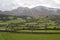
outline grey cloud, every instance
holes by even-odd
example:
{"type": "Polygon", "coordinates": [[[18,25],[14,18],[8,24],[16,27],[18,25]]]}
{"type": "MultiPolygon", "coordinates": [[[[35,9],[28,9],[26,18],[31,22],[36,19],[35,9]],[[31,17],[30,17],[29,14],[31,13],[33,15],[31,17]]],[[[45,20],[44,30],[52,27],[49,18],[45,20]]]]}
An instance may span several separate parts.
{"type": "Polygon", "coordinates": [[[59,3],[55,3],[57,2],[53,0],[0,0],[0,10],[11,10],[16,8],[20,6],[33,7],[38,5],[41,6],[41,5],[46,6],[58,8],[60,8],[60,4],[59,3]]]}
{"type": "Polygon", "coordinates": [[[18,7],[14,0],[0,0],[0,10],[10,10],[16,8],[14,7],[18,7]]]}

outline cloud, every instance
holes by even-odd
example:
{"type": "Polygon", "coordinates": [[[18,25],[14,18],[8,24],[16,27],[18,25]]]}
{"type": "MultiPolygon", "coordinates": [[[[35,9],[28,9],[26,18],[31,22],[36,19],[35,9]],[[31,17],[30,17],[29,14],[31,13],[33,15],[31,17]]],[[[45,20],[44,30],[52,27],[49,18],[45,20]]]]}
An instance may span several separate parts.
{"type": "Polygon", "coordinates": [[[18,3],[18,5],[31,8],[36,6],[40,6],[38,5],[42,6],[41,5],[45,6],[55,8],[60,8],[59,4],[60,6],[60,3],[57,2],[60,2],[60,0],[21,0],[23,1],[19,0],[18,3]]]}
{"type": "Polygon", "coordinates": [[[0,0],[0,10],[10,10],[15,8],[18,7],[18,6],[15,1],[16,0],[11,1],[13,0],[0,0]]]}
{"type": "Polygon", "coordinates": [[[27,7],[31,8],[37,6],[42,6],[40,5],[44,6],[56,8],[60,8],[60,0],[0,0],[0,10],[11,10],[16,8],[20,6],[25,7],[27,7]]]}

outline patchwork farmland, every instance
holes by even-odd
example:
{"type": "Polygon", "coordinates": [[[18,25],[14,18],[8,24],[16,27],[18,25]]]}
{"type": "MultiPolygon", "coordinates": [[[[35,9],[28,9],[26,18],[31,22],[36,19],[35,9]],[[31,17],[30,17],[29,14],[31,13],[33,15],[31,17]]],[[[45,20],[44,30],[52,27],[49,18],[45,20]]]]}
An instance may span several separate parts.
{"type": "Polygon", "coordinates": [[[7,16],[3,15],[0,17],[0,40],[57,40],[58,39],[59,40],[60,38],[60,15],[56,16],[58,15],[48,16],[14,16],[8,15],[10,16],[5,15],[7,16]]]}

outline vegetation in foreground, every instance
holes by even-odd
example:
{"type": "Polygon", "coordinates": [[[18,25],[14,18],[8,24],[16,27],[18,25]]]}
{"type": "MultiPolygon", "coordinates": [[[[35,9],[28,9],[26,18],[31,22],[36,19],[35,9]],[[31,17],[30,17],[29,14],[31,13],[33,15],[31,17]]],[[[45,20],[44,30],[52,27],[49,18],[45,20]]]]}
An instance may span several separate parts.
{"type": "MultiPolygon", "coordinates": [[[[24,31],[29,32],[42,32],[40,31],[45,32],[60,32],[60,15],[48,16],[9,16],[5,15],[7,16],[3,15],[1,16],[0,17],[0,30],[6,30],[13,31],[26,32],[24,31]],[[42,28],[44,30],[41,30],[42,28]],[[46,30],[49,29],[51,30],[46,30]],[[40,30],[38,30],[39,28],[40,30]]],[[[0,32],[0,40],[60,40],[60,34],[22,34],[14,33],[4,32],[0,32]]]]}
{"type": "Polygon", "coordinates": [[[4,33],[0,32],[0,40],[60,40],[60,34],[22,34],[10,33],[4,33]]]}

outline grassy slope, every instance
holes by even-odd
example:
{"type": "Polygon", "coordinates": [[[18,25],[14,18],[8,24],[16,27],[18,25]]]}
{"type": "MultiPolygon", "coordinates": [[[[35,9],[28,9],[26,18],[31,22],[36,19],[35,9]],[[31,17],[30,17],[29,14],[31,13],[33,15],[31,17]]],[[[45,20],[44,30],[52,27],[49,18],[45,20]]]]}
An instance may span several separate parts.
{"type": "Polygon", "coordinates": [[[1,33],[0,31],[0,40],[60,40],[60,34],[22,34],[10,33],[1,33]]]}

